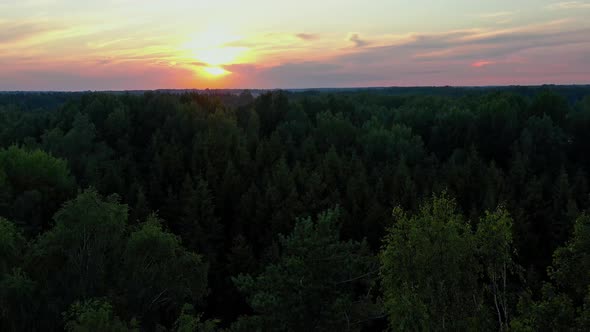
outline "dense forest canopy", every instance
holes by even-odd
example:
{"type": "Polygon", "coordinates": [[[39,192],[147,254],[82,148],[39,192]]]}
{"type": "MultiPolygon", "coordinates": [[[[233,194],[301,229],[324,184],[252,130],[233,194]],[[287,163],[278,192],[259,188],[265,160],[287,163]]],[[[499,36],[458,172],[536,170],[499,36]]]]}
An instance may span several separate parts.
{"type": "Polygon", "coordinates": [[[276,91],[253,95],[249,92],[21,93],[0,93],[0,331],[253,331],[504,330],[590,330],[590,111],[590,87],[513,88],[446,88],[322,91],[276,91]]]}

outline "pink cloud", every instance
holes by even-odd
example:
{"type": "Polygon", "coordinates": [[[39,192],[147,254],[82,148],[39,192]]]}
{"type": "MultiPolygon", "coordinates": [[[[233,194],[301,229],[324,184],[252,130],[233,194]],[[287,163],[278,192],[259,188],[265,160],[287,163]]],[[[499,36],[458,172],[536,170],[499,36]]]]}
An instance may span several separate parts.
{"type": "Polygon", "coordinates": [[[479,68],[494,64],[496,62],[491,61],[487,61],[483,60],[481,61],[477,61],[471,64],[471,66],[475,68],[479,68]]]}

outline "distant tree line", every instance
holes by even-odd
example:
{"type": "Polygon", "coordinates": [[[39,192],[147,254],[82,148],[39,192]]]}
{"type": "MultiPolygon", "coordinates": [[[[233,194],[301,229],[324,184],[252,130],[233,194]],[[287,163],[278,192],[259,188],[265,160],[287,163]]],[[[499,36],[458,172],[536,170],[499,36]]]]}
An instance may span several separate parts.
{"type": "Polygon", "coordinates": [[[150,92],[142,93],[0,94],[0,331],[246,331],[494,331],[590,331],[590,127],[590,90],[585,87],[537,89],[533,95],[516,88],[463,93],[397,94],[390,91],[270,92],[254,97],[246,91],[236,95],[150,92]]]}

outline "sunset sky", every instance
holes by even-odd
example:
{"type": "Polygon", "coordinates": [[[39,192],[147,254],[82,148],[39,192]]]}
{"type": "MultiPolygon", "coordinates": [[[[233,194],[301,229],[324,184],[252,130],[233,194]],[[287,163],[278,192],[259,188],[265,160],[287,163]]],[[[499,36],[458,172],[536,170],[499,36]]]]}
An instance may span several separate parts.
{"type": "Polygon", "coordinates": [[[92,1],[68,0],[0,0],[0,90],[112,90],[178,88],[299,88],[381,86],[555,84],[590,83],[590,1],[504,0],[219,0],[212,1],[190,0],[114,0],[92,1]]]}

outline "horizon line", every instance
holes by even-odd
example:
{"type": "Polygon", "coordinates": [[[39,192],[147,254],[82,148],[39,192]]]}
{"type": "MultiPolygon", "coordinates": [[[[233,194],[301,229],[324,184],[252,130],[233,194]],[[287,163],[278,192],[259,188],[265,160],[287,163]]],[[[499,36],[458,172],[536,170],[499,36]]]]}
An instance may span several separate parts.
{"type": "Polygon", "coordinates": [[[427,85],[405,86],[372,86],[350,87],[320,87],[272,88],[167,88],[145,89],[127,89],[117,90],[99,89],[69,90],[0,90],[0,93],[82,93],[105,92],[147,92],[152,91],[156,92],[161,91],[302,91],[325,90],[359,90],[382,89],[405,89],[428,88],[436,88],[440,89],[445,88],[503,88],[528,87],[535,88],[548,86],[565,87],[590,87],[590,82],[588,83],[556,84],[554,83],[534,84],[528,85],[519,84],[479,85],[427,85]]]}

